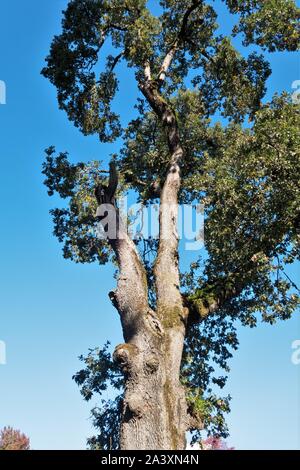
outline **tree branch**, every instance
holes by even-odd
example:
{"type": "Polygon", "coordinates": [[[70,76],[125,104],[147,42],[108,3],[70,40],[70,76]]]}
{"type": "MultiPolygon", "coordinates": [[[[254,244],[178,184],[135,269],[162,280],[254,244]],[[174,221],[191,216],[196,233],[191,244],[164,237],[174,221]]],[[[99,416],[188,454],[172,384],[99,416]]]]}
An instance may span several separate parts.
{"type": "Polygon", "coordinates": [[[172,317],[174,322],[181,322],[184,309],[179,288],[178,245],[178,235],[177,231],[178,215],[178,194],[181,184],[180,169],[180,165],[184,152],[180,141],[178,125],[175,112],[170,105],[161,95],[158,90],[158,83],[153,81],[145,80],[147,81],[138,85],[150,105],[160,120],[165,130],[170,153],[169,168],[161,191],[159,219],[160,232],[159,237],[159,247],[154,271],[157,297],[157,307],[158,313],[164,322],[172,317]]]}
{"type": "Polygon", "coordinates": [[[122,218],[115,202],[115,195],[118,184],[118,177],[115,162],[110,162],[110,176],[108,185],[100,184],[95,190],[95,195],[99,204],[96,216],[107,236],[107,240],[115,253],[119,269],[119,273],[117,289],[109,294],[113,304],[117,309],[120,315],[123,328],[124,336],[126,342],[132,341],[137,332],[143,317],[148,314],[150,310],[148,302],[148,291],[146,271],[140,259],[136,246],[127,233],[127,227],[122,218]]]}
{"type": "Polygon", "coordinates": [[[173,44],[171,48],[165,57],[162,64],[160,71],[158,75],[158,80],[161,82],[165,81],[166,75],[170,67],[174,57],[177,50],[178,45],[179,41],[177,39],[173,44]]]}
{"type": "Polygon", "coordinates": [[[151,81],[152,79],[151,71],[151,67],[149,61],[147,61],[144,65],[144,74],[146,81],[151,81]]]}
{"type": "Polygon", "coordinates": [[[124,50],[120,52],[114,59],[112,63],[110,68],[110,72],[114,72],[113,71],[118,63],[119,63],[120,59],[124,56],[125,52],[124,50]]]}
{"type": "Polygon", "coordinates": [[[187,26],[190,15],[200,6],[202,5],[202,1],[193,0],[192,4],[186,11],[183,17],[181,27],[177,37],[170,48],[163,61],[160,71],[158,75],[158,81],[163,82],[174,58],[176,52],[181,42],[185,39],[187,26]]]}

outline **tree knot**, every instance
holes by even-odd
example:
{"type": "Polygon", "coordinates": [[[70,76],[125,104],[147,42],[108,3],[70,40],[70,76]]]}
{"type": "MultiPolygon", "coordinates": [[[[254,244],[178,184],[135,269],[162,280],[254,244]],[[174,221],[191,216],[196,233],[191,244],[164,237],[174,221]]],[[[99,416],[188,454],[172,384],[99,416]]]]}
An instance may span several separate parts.
{"type": "Polygon", "coordinates": [[[157,355],[153,353],[148,356],[145,362],[145,372],[148,374],[152,374],[156,372],[158,370],[159,366],[159,359],[157,355]]]}
{"type": "Polygon", "coordinates": [[[141,394],[137,393],[132,393],[127,399],[127,412],[129,412],[131,416],[137,418],[141,418],[145,413],[146,406],[141,394]]]}

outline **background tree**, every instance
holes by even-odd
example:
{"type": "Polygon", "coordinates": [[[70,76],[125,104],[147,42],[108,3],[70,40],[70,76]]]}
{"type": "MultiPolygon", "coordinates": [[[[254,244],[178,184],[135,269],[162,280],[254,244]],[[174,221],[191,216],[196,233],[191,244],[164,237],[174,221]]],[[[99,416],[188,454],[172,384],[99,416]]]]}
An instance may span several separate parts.
{"type": "Polygon", "coordinates": [[[220,438],[218,437],[211,436],[206,439],[200,442],[200,449],[203,450],[235,450],[234,447],[228,447],[227,443],[220,438]]]}
{"type": "Polygon", "coordinates": [[[0,450],[30,450],[30,442],[29,438],[18,430],[14,430],[12,427],[8,426],[3,428],[0,432],[0,450]]]}
{"type": "MultiPolygon", "coordinates": [[[[113,385],[117,391],[116,399],[93,413],[101,434],[90,441],[91,447],[134,449],[184,449],[186,430],[193,432],[196,441],[203,427],[215,436],[227,436],[223,413],[229,410],[228,398],[217,398],[214,385],[224,386],[226,379],[219,369],[229,372],[227,361],[238,344],[235,328],[236,321],[254,327],[260,314],[263,321],[270,323],[290,317],[299,303],[295,285],[285,273],[285,265],[299,258],[299,168],[299,108],[286,93],[275,97],[268,103],[263,101],[271,70],[265,56],[256,51],[243,58],[235,48],[230,37],[220,34],[213,2],[198,0],[160,0],[160,14],[154,15],[143,0],[71,0],[63,16],[62,33],[54,38],[43,74],[57,87],[59,106],[85,135],[97,134],[101,142],[112,142],[121,137],[123,142],[119,155],[112,155],[109,175],[100,161],[70,164],[66,152],[56,156],[54,147],[48,148],[43,171],[50,196],[56,192],[68,202],[63,208],[53,210],[54,233],[63,244],[64,256],[77,262],[115,262],[118,272],[118,288],[109,295],[120,316],[125,343],[116,348],[112,358],[107,348],[90,352],[83,360],[87,366],[74,377],[87,400],[113,385]],[[180,273],[177,227],[177,205],[196,201],[205,204],[206,257],[195,259],[188,271],[180,273]],[[160,201],[159,240],[131,240],[120,216],[115,196],[134,190],[138,200],[147,205],[160,201]],[[129,124],[124,128],[112,107],[120,84],[116,69],[122,60],[133,70],[140,95],[129,124]],[[117,236],[101,240],[97,234],[96,208],[100,202],[107,204],[117,221],[117,236]],[[101,69],[107,43],[110,50],[101,69]],[[222,116],[222,124],[216,122],[216,116],[222,116]]],[[[263,51],[296,51],[299,47],[299,10],[292,0],[244,1],[226,0],[226,4],[236,22],[233,35],[241,35],[245,46],[254,44],[263,51]]]]}

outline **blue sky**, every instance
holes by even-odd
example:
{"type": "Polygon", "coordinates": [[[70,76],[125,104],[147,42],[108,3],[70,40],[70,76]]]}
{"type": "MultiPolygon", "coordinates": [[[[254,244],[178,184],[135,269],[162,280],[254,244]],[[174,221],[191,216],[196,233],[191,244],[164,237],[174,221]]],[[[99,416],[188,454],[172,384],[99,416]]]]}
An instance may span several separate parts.
{"type": "MultiPolygon", "coordinates": [[[[5,341],[7,349],[7,365],[0,365],[0,427],[11,425],[29,434],[33,449],[84,449],[86,439],[92,432],[89,416],[90,404],[84,403],[71,377],[80,368],[79,355],[109,339],[113,345],[122,341],[118,317],[107,297],[107,292],[114,287],[113,269],[109,267],[75,265],[62,258],[60,245],[53,236],[49,209],[55,206],[55,199],[50,200],[42,183],[41,168],[44,148],[53,144],[60,151],[68,150],[72,160],[107,159],[109,154],[117,149],[117,145],[100,145],[95,137],[84,137],[69,123],[65,114],[58,110],[55,90],[40,74],[53,35],[60,31],[61,10],[67,5],[67,0],[55,0],[44,2],[37,0],[2,0],[0,8],[0,80],[5,81],[7,88],[7,105],[0,105],[0,156],[1,162],[0,185],[1,230],[0,235],[0,340],[5,341]]],[[[261,325],[255,330],[240,329],[240,348],[231,363],[232,369],[226,391],[232,395],[232,411],[229,417],[230,444],[242,449],[281,448],[300,448],[300,408],[299,403],[300,381],[300,367],[291,363],[291,343],[300,337],[300,316],[296,313],[293,319],[275,326],[261,325]]],[[[299,58],[296,54],[275,53],[270,57],[273,73],[269,83],[269,97],[276,91],[291,90],[292,81],[300,79],[299,58]]],[[[123,85],[116,105],[126,121],[129,110],[128,96],[136,97],[136,87],[128,72],[122,68],[123,85]]],[[[299,266],[294,266],[289,271],[295,281],[299,280],[299,266]]]]}

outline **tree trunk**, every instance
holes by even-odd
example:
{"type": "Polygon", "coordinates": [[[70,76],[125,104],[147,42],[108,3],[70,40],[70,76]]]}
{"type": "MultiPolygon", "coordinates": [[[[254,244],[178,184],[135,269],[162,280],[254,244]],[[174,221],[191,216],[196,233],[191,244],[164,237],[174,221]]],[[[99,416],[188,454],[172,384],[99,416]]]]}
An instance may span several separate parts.
{"type": "Polygon", "coordinates": [[[187,427],[187,407],[184,389],[180,382],[179,378],[184,336],[184,325],[168,328],[164,331],[157,327],[157,320],[147,313],[143,327],[132,342],[120,345],[115,349],[114,358],[122,367],[125,374],[126,384],[122,418],[120,448],[128,450],[168,450],[185,449],[186,443],[185,435],[187,427]]]}
{"type": "Polygon", "coordinates": [[[117,237],[108,239],[116,255],[119,268],[118,288],[109,296],[120,315],[125,343],[117,347],[113,357],[120,365],[125,375],[125,392],[122,416],[120,445],[121,449],[144,450],[184,450],[186,445],[185,435],[189,425],[187,406],[184,387],[180,384],[180,371],[188,311],[184,306],[180,288],[177,222],[178,218],[178,195],[181,183],[180,166],[184,153],[180,140],[176,115],[170,106],[160,94],[157,82],[152,80],[148,65],[145,69],[146,81],[139,85],[142,92],[164,126],[170,153],[169,167],[161,192],[159,222],[160,230],[158,251],[154,269],[156,294],[157,298],[156,311],[151,310],[148,301],[148,289],[146,272],[135,245],[128,235],[126,224],[122,222],[119,212],[114,203],[114,195],[117,185],[117,177],[111,165],[110,182],[106,194],[105,203],[111,204],[111,210],[117,221],[117,237]]]}

